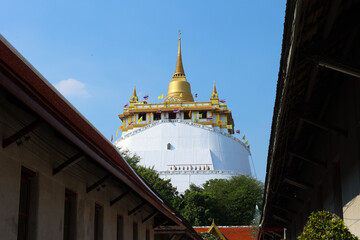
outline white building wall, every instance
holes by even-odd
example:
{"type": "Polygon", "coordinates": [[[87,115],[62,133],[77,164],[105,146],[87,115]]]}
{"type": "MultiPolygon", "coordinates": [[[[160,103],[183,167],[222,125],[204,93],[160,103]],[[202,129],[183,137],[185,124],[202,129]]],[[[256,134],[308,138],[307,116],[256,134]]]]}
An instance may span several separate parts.
{"type": "Polygon", "coordinates": [[[186,189],[188,189],[190,185],[191,184],[200,185],[211,179],[228,179],[234,176],[237,176],[238,174],[213,173],[200,173],[200,171],[199,170],[197,174],[195,171],[190,172],[190,171],[173,172],[171,175],[169,171],[165,171],[158,174],[164,179],[170,179],[173,185],[177,187],[177,189],[180,193],[184,193],[186,189]]]}
{"type": "Polygon", "coordinates": [[[230,137],[213,130],[213,128],[197,124],[193,124],[175,120],[172,122],[163,122],[140,129],[135,129],[131,132],[125,132],[127,133],[114,144],[124,150],[128,149],[130,152],[135,153],[141,157],[140,164],[151,167],[158,171],[176,171],[184,167],[188,170],[195,170],[195,167],[204,166],[209,167],[204,170],[218,170],[233,171],[230,175],[218,173],[212,175],[201,173],[197,173],[173,175],[165,174],[166,178],[171,178],[173,183],[181,193],[184,186],[183,182],[193,183],[199,185],[212,178],[227,178],[231,176],[240,174],[251,175],[249,160],[250,153],[244,145],[230,137]],[[167,144],[171,145],[170,151],[167,148],[167,144]],[[188,181],[189,177],[194,180],[188,181]]]}

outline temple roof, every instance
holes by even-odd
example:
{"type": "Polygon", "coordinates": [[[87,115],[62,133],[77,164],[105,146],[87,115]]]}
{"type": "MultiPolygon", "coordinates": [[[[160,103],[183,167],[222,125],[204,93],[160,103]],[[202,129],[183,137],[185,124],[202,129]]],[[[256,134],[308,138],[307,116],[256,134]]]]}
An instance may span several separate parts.
{"type": "Polygon", "coordinates": [[[243,240],[251,240],[255,239],[253,235],[255,235],[254,232],[253,228],[250,226],[219,226],[219,227],[213,222],[211,226],[203,227],[192,227],[196,230],[195,231],[199,233],[208,232],[215,236],[217,239],[234,240],[242,239],[243,240]]]}

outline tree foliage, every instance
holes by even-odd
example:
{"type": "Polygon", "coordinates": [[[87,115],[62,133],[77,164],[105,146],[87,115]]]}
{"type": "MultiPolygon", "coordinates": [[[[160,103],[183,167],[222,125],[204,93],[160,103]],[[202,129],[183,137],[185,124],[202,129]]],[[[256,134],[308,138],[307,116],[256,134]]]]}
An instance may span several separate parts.
{"type": "Polygon", "coordinates": [[[177,188],[172,185],[169,179],[165,180],[159,177],[159,175],[153,167],[145,167],[138,164],[140,160],[139,156],[135,154],[132,154],[127,150],[121,152],[122,155],[129,164],[135,171],[135,172],[143,178],[147,184],[153,188],[157,192],[168,202],[175,208],[179,205],[180,197],[178,193],[177,188]]]}
{"type": "Polygon", "coordinates": [[[212,233],[205,232],[203,233],[198,233],[199,237],[200,235],[202,239],[205,240],[216,240],[216,237],[211,234],[212,233]]]}
{"type": "Polygon", "coordinates": [[[209,225],[214,218],[217,225],[250,225],[254,218],[256,205],[261,206],[263,187],[263,183],[251,177],[243,175],[233,177],[230,179],[216,179],[207,181],[202,187],[191,186],[190,189],[185,192],[180,210],[181,214],[193,225],[209,225]]]}
{"type": "Polygon", "coordinates": [[[203,189],[192,184],[189,189],[185,191],[185,195],[182,195],[182,199],[181,204],[178,209],[180,212],[189,223],[195,226],[201,226],[210,224],[212,220],[212,212],[217,212],[221,209],[216,209],[217,207],[216,200],[209,194],[205,193],[203,189]]]}
{"type": "Polygon", "coordinates": [[[216,179],[207,181],[203,186],[199,186],[191,185],[189,189],[185,191],[184,195],[180,195],[175,187],[171,184],[170,180],[166,180],[162,179],[153,167],[146,167],[139,165],[140,157],[127,151],[122,151],[122,155],[129,164],[135,171],[139,175],[168,202],[188,220],[190,224],[200,226],[209,225],[214,219],[217,225],[250,225],[254,218],[256,205],[261,208],[262,195],[263,191],[263,183],[251,177],[243,175],[237,176],[230,179],[216,179]]]}
{"type": "Polygon", "coordinates": [[[326,211],[317,211],[319,212],[314,212],[310,215],[308,220],[301,234],[298,238],[300,240],[328,239],[341,240],[354,240],[359,239],[352,234],[345,225],[343,221],[336,215],[326,211]]]}

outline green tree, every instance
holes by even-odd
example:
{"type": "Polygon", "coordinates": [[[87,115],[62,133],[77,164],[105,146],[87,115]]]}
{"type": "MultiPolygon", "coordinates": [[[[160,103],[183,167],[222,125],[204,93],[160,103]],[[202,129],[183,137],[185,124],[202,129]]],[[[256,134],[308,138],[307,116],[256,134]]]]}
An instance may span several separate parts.
{"type": "Polygon", "coordinates": [[[199,186],[191,185],[189,189],[185,191],[184,195],[180,195],[175,187],[171,184],[170,180],[165,180],[159,177],[159,174],[155,171],[153,167],[146,167],[139,165],[140,157],[127,151],[122,151],[122,155],[139,176],[143,178],[147,183],[178,211],[193,225],[209,225],[213,219],[219,225],[250,225],[254,217],[256,204],[261,209],[262,194],[263,192],[263,183],[251,177],[242,175],[234,177],[230,179],[216,179],[207,181],[203,186],[199,186]]]}
{"type": "Polygon", "coordinates": [[[172,205],[176,210],[181,201],[180,197],[178,193],[177,188],[172,185],[169,179],[165,180],[159,177],[159,175],[153,167],[145,167],[138,164],[140,162],[140,158],[137,154],[132,154],[127,150],[121,152],[122,155],[129,164],[142,179],[157,192],[161,195],[161,197],[172,205]]]}
{"type": "Polygon", "coordinates": [[[214,237],[211,233],[205,232],[203,233],[199,233],[197,234],[203,238],[201,239],[208,240],[216,240],[215,235],[214,237]]]}
{"type": "Polygon", "coordinates": [[[216,179],[207,181],[202,187],[191,186],[184,194],[180,212],[192,225],[207,225],[214,219],[217,225],[250,225],[254,218],[256,205],[261,206],[263,187],[263,183],[253,178],[243,175],[233,177],[230,179],[216,179]]]}
{"type": "Polygon", "coordinates": [[[217,212],[214,218],[217,222],[217,224],[226,225],[250,225],[254,218],[256,205],[261,206],[263,190],[263,184],[259,181],[249,176],[243,175],[233,177],[229,180],[225,179],[216,179],[208,181],[204,184],[204,192],[215,198],[218,205],[217,209],[221,209],[221,212],[217,212]]]}
{"type": "Polygon", "coordinates": [[[194,226],[208,225],[212,221],[211,214],[217,206],[215,199],[208,194],[204,193],[204,189],[194,185],[195,184],[191,184],[189,189],[185,191],[185,193],[182,197],[182,204],[178,206],[180,212],[184,217],[186,219],[194,226]]]}
{"type": "Polygon", "coordinates": [[[345,225],[343,221],[337,216],[327,211],[319,211],[311,213],[302,233],[298,238],[300,240],[315,240],[320,239],[349,240],[354,240],[359,239],[352,234],[345,225]]]}

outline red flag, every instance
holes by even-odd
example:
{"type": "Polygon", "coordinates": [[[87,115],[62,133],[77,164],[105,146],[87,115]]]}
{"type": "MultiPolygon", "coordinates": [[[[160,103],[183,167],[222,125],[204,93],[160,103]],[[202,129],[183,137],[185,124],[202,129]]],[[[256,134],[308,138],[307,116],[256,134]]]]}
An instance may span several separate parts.
{"type": "Polygon", "coordinates": [[[113,135],[111,135],[111,143],[113,140],[113,135]]]}

